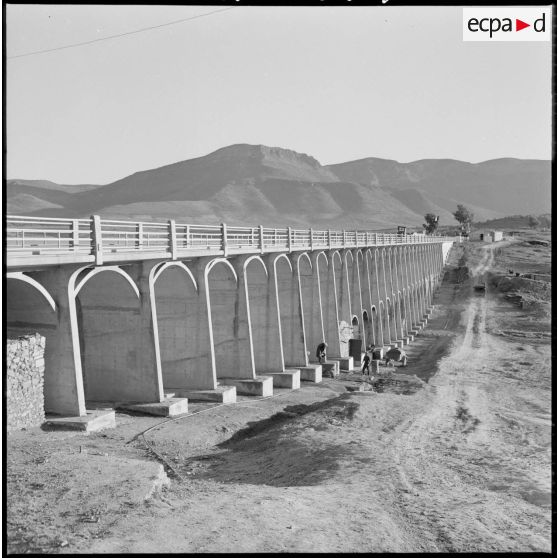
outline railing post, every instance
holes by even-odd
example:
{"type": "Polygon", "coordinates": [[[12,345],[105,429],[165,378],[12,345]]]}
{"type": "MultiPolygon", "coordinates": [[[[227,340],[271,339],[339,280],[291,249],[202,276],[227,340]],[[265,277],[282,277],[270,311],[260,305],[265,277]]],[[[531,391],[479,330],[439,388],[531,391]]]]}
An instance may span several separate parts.
{"type": "Polygon", "coordinates": [[[191,247],[190,246],[190,225],[186,225],[185,230],[185,243],[187,248],[191,247]]]}
{"type": "Polygon", "coordinates": [[[176,225],[176,221],[172,218],[169,222],[169,231],[170,249],[172,261],[177,259],[177,246],[176,225]]]}
{"type": "Polygon", "coordinates": [[[79,246],[79,221],[75,219],[72,222],[72,247],[75,252],[79,246]]]}
{"type": "Polygon", "coordinates": [[[102,238],[101,223],[100,216],[94,214],[91,218],[91,226],[93,245],[93,254],[95,257],[95,265],[103,265],[103,253],[102,238]]]}
{"type": "Polygon", "coordinates": [[[262,225],[259,226],[260,245],[260,251],[263,255],[264,251],[264,229],[262,225]]]}
{"type": "Polygon", "coordinates": [[[309,229],[310,235],[310,249],[312,250],[314,249],[314,245],[313,230],[312,228],[309,229]]]}
{"type": "Polygon", "coordinates": [[[331,229],[328,229],[328,246],[330,250],[332,248],[331,233],[331,229]]]}
{"type": "Polygon", "coordinates": [[[221,227],[222,237],[222,249],[225,257],[227,257],[228,253],[227,238],[227,227],[225,223],[222,223],[221,227]]]}
{"type": "Polygon", "coordinates": [[[346,231],[347,230],[343,229],[343,248],[347,247],[346,246],[346,231]]]}
{"type": "Polygon", "coordinates": [[[358,230],[355,230],[355,246],[358,247],[358,230]]]}
{"type": "Polygon", "coordinates": [[[136,228],[137,238],[137,247],[140,251],[143,247],[143,223],[138,223],[136,228]]]}
{"type": "Polygon", "coordinates": [[[292,237],[291,239],[292,233],[292,227],[289,226],[288,229],[288,252],[291,253],[292,251],[292,237]]]}

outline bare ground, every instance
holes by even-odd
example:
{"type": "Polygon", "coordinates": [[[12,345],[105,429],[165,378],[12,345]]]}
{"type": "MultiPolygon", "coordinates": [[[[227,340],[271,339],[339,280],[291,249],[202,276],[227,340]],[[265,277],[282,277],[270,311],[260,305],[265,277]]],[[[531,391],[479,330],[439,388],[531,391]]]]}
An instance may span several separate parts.
{"type": "MultiPolygon", "coordinates": [[[[362,383],[358,371],[317,385],[305,384],[300,391],[276,390],[279,396],[265,399],[241,397],[236,405],[190,404],[190,410],[199,413],[174,421],[118,414],[116,429],[89,435],[31,430],[10,435],[7,441],[8,552],[298,552],[551,551],[551,362],[548,315],[542,307],[528,311],[510,303],[491,286],[485,296],[473,295],[471,279],[459,282],[449,273],[435,299],[434,314],[427,328],[408,349],[409,365],[364,385],[368,391],[352,391],[362,383]],[[172,482],[153,495],[147,494],[157,473],[148,468],[161,461],[172,482]]],[[[466,250],[472,272],[477,275],[511,265],[505,258],[507,246],[516,257],[519,242],[484,246],[471,244],[466,250]]],[[[451,260],[456,263],[464,249],[456,247],[451,260]]]]}

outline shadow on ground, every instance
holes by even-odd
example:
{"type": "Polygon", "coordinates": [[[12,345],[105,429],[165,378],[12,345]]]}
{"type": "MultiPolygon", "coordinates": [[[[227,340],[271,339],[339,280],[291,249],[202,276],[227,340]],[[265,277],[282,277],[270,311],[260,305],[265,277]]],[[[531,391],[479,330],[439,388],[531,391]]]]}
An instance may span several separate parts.
{"type": "Polygon", "coordinates": [[[353,420],[360,404],[349,400],[352,395],[344,394],[336,398],[308,405],[292,405],[266,419],[251,423],[217,446],[218,450],[189,460],[182,472],[196,478],[211,479],[218,482],[273,486],[280,487],[317,485],[334,476],[339,469],[339,461],[352,454],[350,446],[329,444],[320,433],[353,420]],[[310,435],[301,436],[301,430],[310,435]]]}

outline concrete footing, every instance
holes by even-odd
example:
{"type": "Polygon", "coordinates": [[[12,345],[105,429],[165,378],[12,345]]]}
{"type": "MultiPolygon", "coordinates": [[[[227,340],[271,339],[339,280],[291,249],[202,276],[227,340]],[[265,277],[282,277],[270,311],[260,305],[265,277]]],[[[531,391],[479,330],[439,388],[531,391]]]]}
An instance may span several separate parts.
{"type": "Polygon", "coordinates": [[[237,394],[269,397],[273,395],[273,379],[270,374],[263,376],[256,376],[256,378],[250,379],[224,378],[219,378],[219,380],[222,384],[236,387],[237,394]]]}
{"type": "Polygon", "coordinates": [[[354,357],[350,356],[348,357],[332,357],[328,360],[340,362],[339,363],[339,369],[345,371],[349,371],[353,369],[354,367],[354,357]]]}
{"type": "Polygon", "coordinates": [[[144,414],[157,416],[172,417],[188,413],[188,398],[172,397],[174,398],[167,398],[161,402],[147,403],[120,403],[114,406],[118,409],[125,411],[131,411],[144,414]]]}
{"type": "Polygon", "coordinates": [[[316,383],[320,383],[322,380],[322,365],[318,364],[319,365],[309,365],[305,367],[300,367],[300,377],[301,381],[306,381],[316,383]]]}
{"type": "Polygon", "coordinates": [[[178,389],[174,390],[177,396],[187,398],[191,401],[213,401],[225,404],[231,404],[236,402],[236,393],[237,391],[235,386],[227,385],[229,386],[218,386],[212,390],[190,390],[178,389]]]}
{"type": "Polygon", "coordinates": [[[339,376],[340,370],[338,361],[327,361],[322,364],[322,373],[323,377],[335,378],[335,377],[339,376]]]}
{"type": "Polygon", "coordinates": [[[370,374],[372,375],[377,374],[375,375],[379,374],[379,365],[380,361],[378,360],[372,360],[370,363],[370,374]]]}
{"type": "Polygon", "coordinates": [[[279,372],[269,373],[265,373],[273,378],[273,387],[281,388],[296,389],[300,389],[300,369],[289,369],[279,372]]]}
{"type": "Polygon", "coordinates": [[[48,416],[43,424],[41,428],[45,430],[75,430],[87,432],[93,432],[108,428],[113,428],[116,426],[114,410],[92,410],[86,412],[86,416],[72,416],[68,417],[48,416]]]}

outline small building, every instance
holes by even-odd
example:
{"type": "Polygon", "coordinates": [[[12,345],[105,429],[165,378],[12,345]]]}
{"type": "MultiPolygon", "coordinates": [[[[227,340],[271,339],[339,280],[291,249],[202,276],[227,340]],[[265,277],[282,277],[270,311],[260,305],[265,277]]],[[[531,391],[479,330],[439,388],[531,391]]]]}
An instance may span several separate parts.
{"type": "Polygon", "coordinates": [[[480,230],[482,231],[477,231],[479,235],[478,239],[482,242],[495,242],[503,240],[503,231],[487,230],[480,230]]]}

